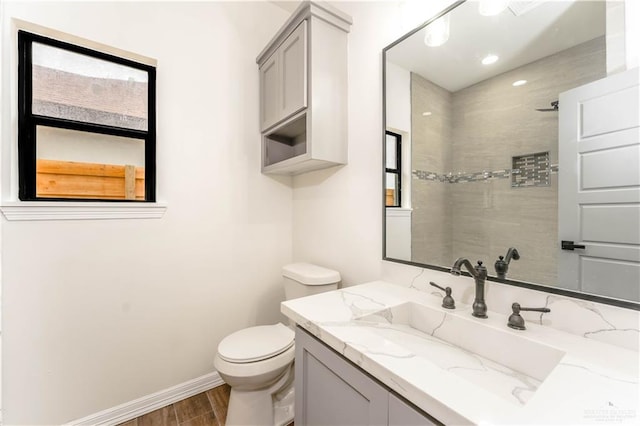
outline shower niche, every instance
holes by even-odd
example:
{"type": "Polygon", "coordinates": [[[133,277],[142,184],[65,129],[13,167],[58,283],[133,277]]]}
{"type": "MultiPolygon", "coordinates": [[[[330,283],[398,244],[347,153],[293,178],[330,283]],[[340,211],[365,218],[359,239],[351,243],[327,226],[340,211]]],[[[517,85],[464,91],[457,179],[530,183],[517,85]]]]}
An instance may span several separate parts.
{"type": "Polygon", "coordinates": [[[550,174],[553,169],[557,173],[557,165],[551,166],[549,151],[534,154],[522,155],[512,157],[511,188],[518,188],[535,186],[540,187],[546,187],[550,186],[550,174]]]}

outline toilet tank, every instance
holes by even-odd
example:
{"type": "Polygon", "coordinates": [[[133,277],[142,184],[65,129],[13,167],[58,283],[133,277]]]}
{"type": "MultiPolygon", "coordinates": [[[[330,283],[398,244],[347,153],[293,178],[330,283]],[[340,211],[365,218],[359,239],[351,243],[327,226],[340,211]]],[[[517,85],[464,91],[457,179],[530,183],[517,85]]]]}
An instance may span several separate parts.
{"type": "Polygon", "coordinates": [[[306,263],[295,263],[284,266],[282,270],[285,292],[285,299],[288,300],[320,293],[337,289],[341,279],[339,272],[312,264],[306,263]]]}

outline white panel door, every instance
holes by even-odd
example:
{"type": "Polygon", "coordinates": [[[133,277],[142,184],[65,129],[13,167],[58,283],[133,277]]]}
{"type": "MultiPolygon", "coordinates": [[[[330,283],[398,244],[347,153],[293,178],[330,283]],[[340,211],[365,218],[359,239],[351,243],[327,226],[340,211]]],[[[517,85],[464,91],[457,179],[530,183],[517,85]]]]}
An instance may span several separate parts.
{"type": "Polygon", "coordinates": [[[571,90],[560,94],[559,133],[559,285],[566,288],[627,300],[640,301],[640,120],[638,67],[571,90]],[[574,250],[569,243],[567,249],[560,249],[561,241],[573,242],[574,250]]]}

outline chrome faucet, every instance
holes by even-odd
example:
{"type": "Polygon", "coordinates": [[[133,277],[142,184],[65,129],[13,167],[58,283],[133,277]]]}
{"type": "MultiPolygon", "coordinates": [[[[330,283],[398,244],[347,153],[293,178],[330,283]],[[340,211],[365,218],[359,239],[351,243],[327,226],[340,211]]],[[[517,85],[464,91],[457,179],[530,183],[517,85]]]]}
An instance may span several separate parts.
{"type": "Polygon", "coordinates": [[[472,315],[479,318],[487,318],[487,307],[484,298],[484,287],[487,276],[487,270],[482,261],[478,261],[476,268],[471,264],[467,258],[458,258],[451,269],[451,274],[457,276],[461,275],[460,267],[464,266],[475,279],[475,298],[472,306],[473,310],[472,315]]]}

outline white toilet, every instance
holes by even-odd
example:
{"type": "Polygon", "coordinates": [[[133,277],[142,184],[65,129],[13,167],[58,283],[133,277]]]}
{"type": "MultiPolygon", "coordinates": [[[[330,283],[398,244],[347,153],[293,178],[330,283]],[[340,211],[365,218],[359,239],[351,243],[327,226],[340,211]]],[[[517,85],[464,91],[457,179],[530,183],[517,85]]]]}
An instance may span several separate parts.
{"type": "MultiPolygon", "coordinates": [[[[285,425],[293,421],[294,413],[293,364],[295,354],[294,341],[294,330],[280,323],[272,325],[251,327],[236,332],[226,337],[220,342],[214,362],[215,367],[221,377],[231,388],[226,425],[276,426],[285,425]]],[[[296,263],[285,266],[282,271],[286,298],[288,300],[337,289],[341,278],[339,272],[306,263],[296,263]]]]}

